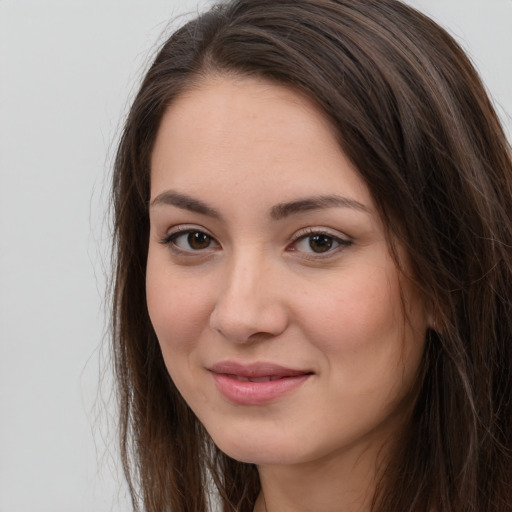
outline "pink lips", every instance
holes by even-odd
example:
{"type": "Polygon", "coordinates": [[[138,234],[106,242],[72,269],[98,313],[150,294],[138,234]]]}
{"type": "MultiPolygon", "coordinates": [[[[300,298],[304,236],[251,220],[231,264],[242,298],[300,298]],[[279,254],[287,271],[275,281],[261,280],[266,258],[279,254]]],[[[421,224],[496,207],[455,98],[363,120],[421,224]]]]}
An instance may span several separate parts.
{"type": "Polygon", "coordinates": [[[270,363],[256,363],[248,365],[227,361],[213,365],[209,369],[220,392],[230,401],[239,405],[260,405],[271,401],[298,387],[312,375],[312,371],[307,371],[291,369],[270,363]]]}

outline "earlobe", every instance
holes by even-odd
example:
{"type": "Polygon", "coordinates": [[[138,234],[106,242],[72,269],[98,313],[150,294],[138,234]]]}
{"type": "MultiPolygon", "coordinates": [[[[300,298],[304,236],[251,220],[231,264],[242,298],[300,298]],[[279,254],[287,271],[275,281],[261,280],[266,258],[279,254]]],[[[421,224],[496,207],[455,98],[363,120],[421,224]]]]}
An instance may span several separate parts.
{"type": "Polygon", "coordinates": [[[438,307],[431,307],[427,315],[427,328],[440,334],[442,332],[439,309],[438,307]]]}
{"type": "Polygon", "coordinates": [[[439,303],[431,298],[431,299],[426,300],[426,325],[427,329],[437,332],[439,332],[441,323],[440,320],[440,310],[439,303]]]}

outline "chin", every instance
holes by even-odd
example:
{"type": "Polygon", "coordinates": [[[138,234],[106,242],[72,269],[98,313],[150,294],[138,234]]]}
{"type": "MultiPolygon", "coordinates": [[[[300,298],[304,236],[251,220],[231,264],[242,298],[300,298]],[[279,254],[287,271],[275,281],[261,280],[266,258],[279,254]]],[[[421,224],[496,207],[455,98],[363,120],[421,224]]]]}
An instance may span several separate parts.
{"type": "Polygon", "coordinates": [[[209,433],[217,447],[223,452],[230,457],[241,462],[259,465],[279,465],[294,464],[304,462],[309,459],[305,445],[300,442],[295,440],[284,432],[276,436],[275,432],[271,435],[265,435],[261,432],[247,433],[236,435],[232,432],[229,436],[224,432],[217,436],[215,432],[209,433]]]}
{"type": "Polygon", "coordinates": [[[292,450],[290,452],[286,450],[280,451],[272,451],[267,445],[263,450],[261,446],[229,446],[223,447],[217,444],[220,450],[230,457],[240,462],[258,465],[282,465],[295,464],[301,462],[298,458],[296,451],[292,450]]]}

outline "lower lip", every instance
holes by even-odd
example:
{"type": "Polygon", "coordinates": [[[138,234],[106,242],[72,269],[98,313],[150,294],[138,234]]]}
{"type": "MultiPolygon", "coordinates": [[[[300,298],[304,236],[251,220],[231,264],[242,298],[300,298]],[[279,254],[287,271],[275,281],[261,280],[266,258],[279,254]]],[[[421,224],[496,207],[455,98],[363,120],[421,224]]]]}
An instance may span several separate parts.
{"type": "Polygon", "coordinates": [[[220,392],[230,401],[239,405],[259,405],[271,402],[301,386],[311,375],[307,374],[281,378],[276,380],[258,382],[242,381],[225,374],[212,373],[215,382],[220,392]]]}

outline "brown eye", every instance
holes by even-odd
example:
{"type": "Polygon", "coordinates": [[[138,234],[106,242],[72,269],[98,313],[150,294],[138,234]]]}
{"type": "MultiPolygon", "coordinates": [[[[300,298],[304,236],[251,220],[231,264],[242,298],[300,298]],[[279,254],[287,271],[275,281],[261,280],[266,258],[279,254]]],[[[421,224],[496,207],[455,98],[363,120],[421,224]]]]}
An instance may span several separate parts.
{"type": "Polygon", "coordinates": [[[197,231],[190,231],[187,236],[187,241],[190,248],[194,250],[200,250],[205,249],[209,247],[211,243],[211,237],[205,233],[197,231]]]}
{"type": "Polygon", "coordinates": [[[310,237],[308,237],[309,242],[309,246],[312,251],[316,253],[323,253],[329,251],[333,247],[334,241],[333,237],[322,234],[318,234],[310,237]]]}
{"type": "Polygon", "coordinates": [[[338,253],[342,249],[352,245],[352,241],[329,233],[320,231],[316,232],[313,231],[299,237],[292,245],[290,249],[298,252],[310,257],[319,256],[317,257],[323,256],[327,257],[338,253]]]}
{"type": "Polygon", "coordinates": [[[181,230],[170,235],[163,240],[162,243],[171,249],[185,253],[190,253],[202,251],[209,249],[218,248],[219,246],[215,239],[205,232],[197,230],[181,230]]]}

